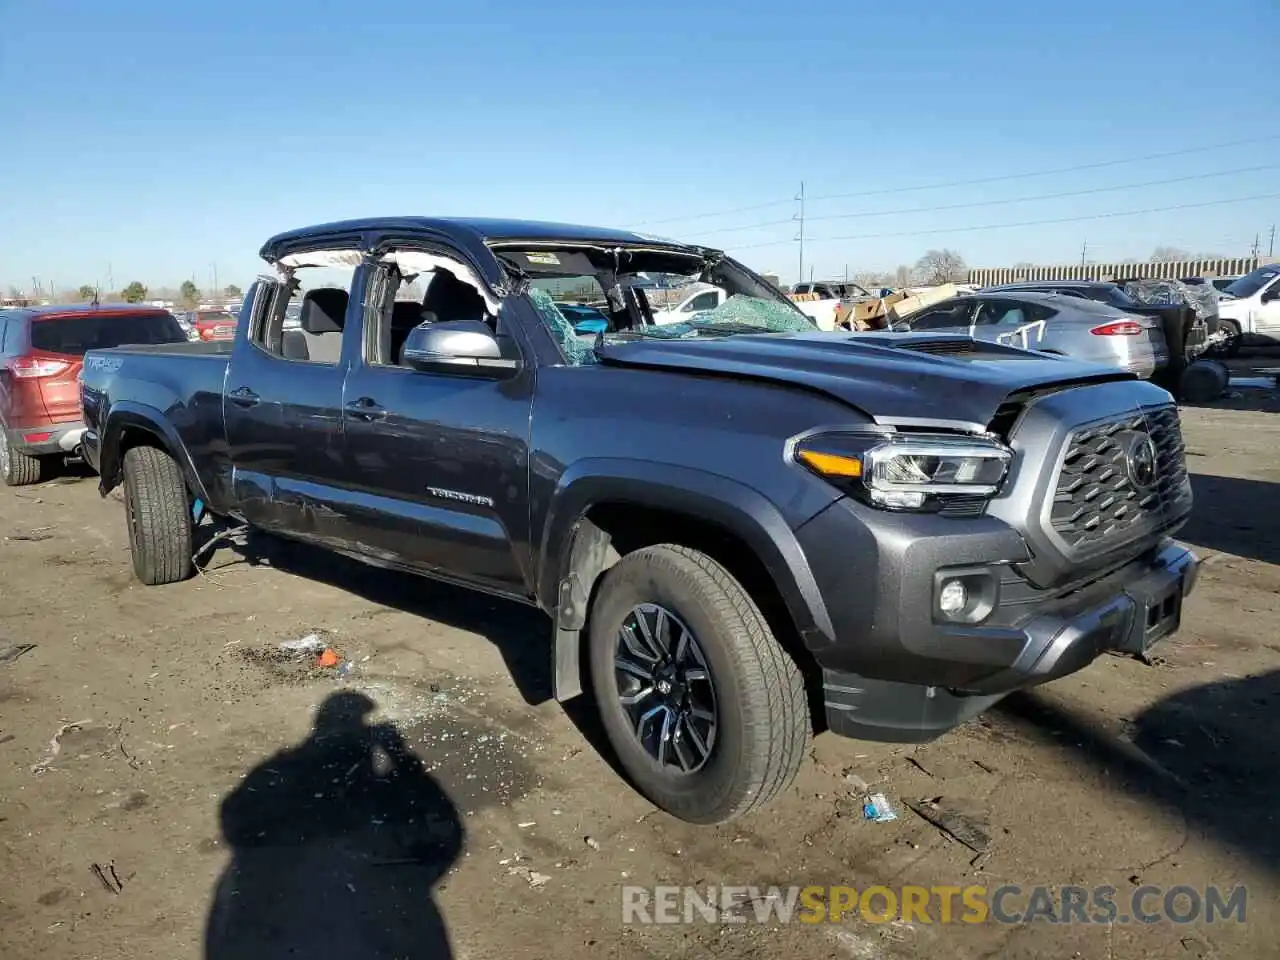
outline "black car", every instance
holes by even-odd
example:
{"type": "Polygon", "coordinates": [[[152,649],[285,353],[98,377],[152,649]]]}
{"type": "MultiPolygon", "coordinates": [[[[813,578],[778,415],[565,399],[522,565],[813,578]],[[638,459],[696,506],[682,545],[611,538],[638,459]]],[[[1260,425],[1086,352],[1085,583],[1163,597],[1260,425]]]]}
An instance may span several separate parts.
{"type": "Polygon", "coordinates": [[[1106,650],[1140,654],[1178,628],[1182,599],[1194,584],[1196,557],[1170,538],[1192,509],[1177,412],[1167,393],[1126,373],[955,336],[823,333],[773,286],[722,252],[609,229],[509,221],[400,218],[351,221],[281,233],[260,250],[276,276],[252,287],[233,341],[89,352],[82,381],[86,459],[99,470],[104,495],[123,482],[135,574],[145,584],[169,583],[192,575],[192,530],[203,514],[525,603],[548,614],[545,646],[558,700],[590,692],[610,742],[630,778],[654,803],[689,822],[718,823],[767,803],[790,784],[815,730],[893,742],[931,740],[1015,690],[1079,671],[1106,650]],[[676,324],[648,325],[641,290],[655,276],[696,277],[728,294],[720,305],[676,324]],[[300,331],[283,331],[285,289],[313,264],[355,263],[349,289],[304,289],[300,331]],[[590,284],[609,302],[611,332],[580,335],[549,292],[590,284]],[[412,277],[420,300],[399,300],[412,277]]]}

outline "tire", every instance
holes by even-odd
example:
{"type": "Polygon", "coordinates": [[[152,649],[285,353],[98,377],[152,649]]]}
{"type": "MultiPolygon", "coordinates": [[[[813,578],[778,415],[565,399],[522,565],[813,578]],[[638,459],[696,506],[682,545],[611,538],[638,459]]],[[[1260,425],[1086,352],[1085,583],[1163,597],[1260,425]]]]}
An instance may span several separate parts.
{"type": "Polygon", "coordinates": [[[1201,359],[1190,364],[1183,373],[1179,387],[1180,398],[1187,403],[1196,404],[1213,402],[1221,397],[1229,385],[1229,369],[1221,361],[1210,359],[1201,359]]]}
{"type": "Polygon", "coordinates": [[[13,449],[10,445],[4,430],[0,427],[0,477],[7,486],[23,486],[38,483],[42,478],[44,463],[40,458],[31,456],[13,449]]]}
{"type": "MultiPolygon", "coordinates": [[[[640,792],[661,809],[685,821],[700,824],[724,823],[764,805],[790,785],[807,750],[811,731],[809,708],[801,670],[775,639],[765,618],[739,582],[707,555],[683,546],[667,544],[644,548],[627,555],[605,573],[591,611],[588,638],[592,686],[602,725],[623,769],[640,792]],[[637,734],[636,714],[652,710],[649,704],[672,703],[656,669],[647,681],[617,666],[625,657],[634,667],[640,660],[623,641],[622,631],[628,625],[633,644],[646,651],[645,637],[657,632],[655,607],[667,616],[667,653],[679,647],[682,630],[692,639],[684,645],[686,672],[662,666],[681,675],[671,683],[682,720],[677,721],[664,764],[637,734]],[[647,687],[653,692],[629,708],[619,700],[647,687]],[[689,711],[699,704],[714,716],[714,729],[689,711]],[[642,635],[636,617],[644,616],[650,632],[642,635]],[[697,765],[684,764],[685,759],[703,757],[697,765]]],[[[656,719],[644,729],[656,741],[667,727],[656,719]]]]}
{"type": "Polygon", "coordinates": [[[186,579],[192,572],[192,523],[186,486],[180,467],[166,452],[152,447],[140,446],[127,449],[123,465],[126,513],[134,571],[138,580],[147,585],[169,584],[186,579]]]}

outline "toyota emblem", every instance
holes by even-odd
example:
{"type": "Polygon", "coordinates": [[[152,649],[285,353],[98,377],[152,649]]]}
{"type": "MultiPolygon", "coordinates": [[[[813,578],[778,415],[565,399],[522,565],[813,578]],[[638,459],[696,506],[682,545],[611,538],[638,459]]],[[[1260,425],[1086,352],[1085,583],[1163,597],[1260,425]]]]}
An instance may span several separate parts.
{"type": "Polygon", "coordinates": [[[1156,447],[1150,435],[1145,433],[1138,433],[1133,435],[1126,453],[1126,462],[1129,479],[1135,488],[1145,490],[1155,486],[1158,470],[1158,461],[1156,447]]]}

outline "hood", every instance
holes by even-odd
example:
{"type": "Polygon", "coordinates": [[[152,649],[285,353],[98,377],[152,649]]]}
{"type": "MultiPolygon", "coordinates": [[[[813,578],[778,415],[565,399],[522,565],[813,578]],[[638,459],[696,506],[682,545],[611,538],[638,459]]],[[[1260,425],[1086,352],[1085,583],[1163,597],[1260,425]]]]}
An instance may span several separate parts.
{"type": "Polygon", "coordinates": [[[851,334],[797,333],[698,339],[652,339],[610,344],[599,348],[596,354],[604,365],[650,368],[772,382],[817,391],[857,408],[876,423],[893,426],[932,424],[975,431],[987,429],[1001,405],[1011,394],[1054,386],[1133,379],[1133,375],[1120,370],[1038,354],[958,336],[872,333],[851,334]]]}

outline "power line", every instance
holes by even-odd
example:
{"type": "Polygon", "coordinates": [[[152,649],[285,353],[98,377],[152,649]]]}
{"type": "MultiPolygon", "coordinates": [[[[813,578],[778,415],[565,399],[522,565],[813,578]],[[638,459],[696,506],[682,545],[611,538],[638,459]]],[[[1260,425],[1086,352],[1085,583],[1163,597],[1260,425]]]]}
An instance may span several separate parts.
{"type": "Polygon", "coordinates": [[[746,212],[788,205],[794,203],[794,198],[735,208],[708,213],[654,220],[641,221],[631,225],[637,227],[688,221],[746,212]]]}
{"type": "MultiPolygon", "coordinates": [[[[1197,146],[1178,150],[1140,156],[1099,161],[1074,166],[923,185],[825,195],[807,198],[809,203],[828,200],[888,195],[985,184],[1061,174],[1195,154],[1213,150],[1279,140],[1280,133],[1259,137],[1197,146]]],[[[752,205],[690,215],[635,222],[634,227],[686,222],[785,206],[794,203],[794,199],[783,199],[752,205]]]]}
{"type": "Polygon", "coordinates": [[[991,183],[1074,172],[1175,157],[1225,148],[1272,141],[1280,139],[1280,133],[1266,136],[1187,148],[1180,150],[1127,158],[1107,160],[1067,167],[926,185],[820,196],[810,198],[812,202],[835,199],[884,195],[991,183]]]}
{"type": "MultiPolygon", "coordinates": [[[[810,222],[815,221],[845,219],[859,219],[927,213],[1034,202],[1167,185],[1280,168],[1280,164],[1266,164],[1251,167],[1111,186],[1011,198],[970,202],[937,206],[904,208],[884,211],[871,211],[813,216],[807,218],[810,222]]],[[[716,228],[708,231],[700,231],[698,236],[708,236],[725,233],[741,232],[785,223],[789,220],[776,220],[731,227],[716,228]]]]}
{"type": "Polygon", "coordinates": [[[1280,164],[1265,164],[1265,165],[1126,184],[1012,198],[970,202],[929,207],[919,207],[894,210],[812,216],[809,220],[849,219],[934,212],[1033,202],[1160,186],[1280,168],[1280,164]]]}
{"type": "MultiPolygon", "coordinates": [[[[821,237],[807,237],[808,242],[825,242],[879,239],[980,231],[1089,221],[1208,207],[1212,206],[1263,200],[1280,199],[1280,193],[1273,193],[1202,202],[1080,216],[1023,221],[1010,223],[992,224],[870,234],[821,237]]],[[[732,246],[733,251],[780,245],[794,241],[778,240],[754,244],[732,246]]]]}

